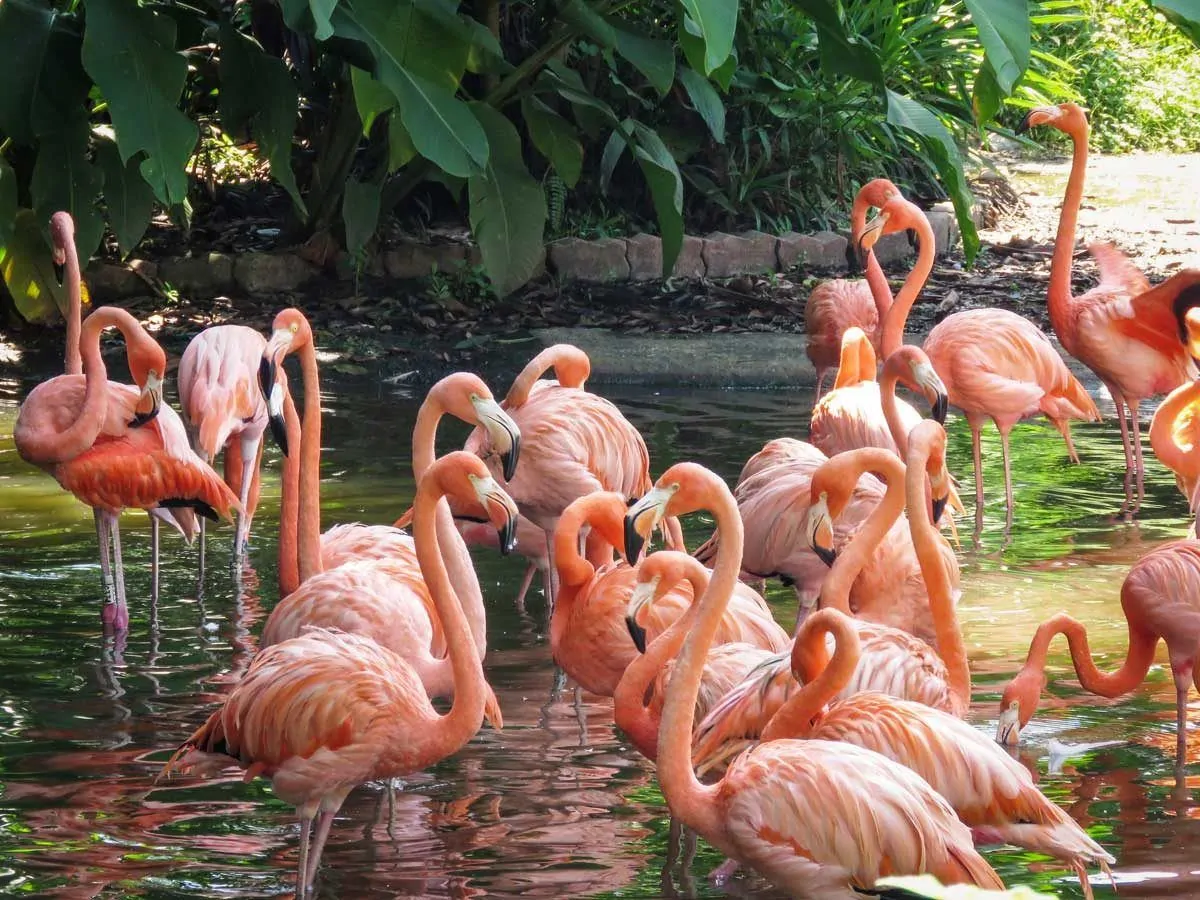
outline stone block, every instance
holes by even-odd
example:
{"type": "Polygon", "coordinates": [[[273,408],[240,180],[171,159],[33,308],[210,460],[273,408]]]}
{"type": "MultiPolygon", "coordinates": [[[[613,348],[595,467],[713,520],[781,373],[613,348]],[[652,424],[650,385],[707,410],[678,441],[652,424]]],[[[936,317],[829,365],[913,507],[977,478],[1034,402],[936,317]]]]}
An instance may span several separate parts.
{"type": "Polygon", "coordinates": [[[637,282],[654,281],[662,278],[663,257],[661,239],[656,236],[643,233],[631,236],[626,240],[627,248],[627,258],[630,269],[630,280],[637,282]]]}
{"type": "Polygon", "coordinates": [[[793,232],[787,232],[777,238],[776,245],[777,262],[779,271],[785,272],[799,266],[808,265],[810,260],[819,250],[819,244],[812,235],[793,232]]]}
{"type": "Polygon", "coordinates": [[[151,289],[130,266],[116,265],[93,260],[88,266],[83,276],[94,305],[100,305],[110,300],[151,293],[151,289]]]}
{"type": "Polygon", "coordinates": [[[591,282],[621,282],[630,280],[630,264],[627,253],[627,242],[623,239],[606,238],[593,241],[587,241],[575,238],[565,238],[553,242],[547,246],[549,264],[562,280],[591,282]]]}
{"type": "Polygon", "coordinates": [[[936,251],[937,255],[944,256],[951,250],[958,236],[956,220],[954,214],[945,210],[933,209],[927,215],[934,234],[936,251]]]}
{"type": "Polygon", "coordinates": [[[397,279],[409,279],[426,278],[435,271],[446,272],[453,271],[468,259],[468,249],[466,245],[457,243],[429,244],[407,242],[383,252],[383,267],[389,277],[397,279]]]}
{"type": "Polygon", "coordinates": [[[873,248],[877,260],[883,265],[897,262],[906,258],[914,253],[914,248],[909,242],[909,238],[907,232],[897,232],[889,234],[882,235],[873,248]]]}
{"type": "Polygon", "coordinates": [[[703,255],[708,277],[713,278],[730,277],[745,274],[758,274],[774,272],[777,266],[776,239],[772,236],[754,230],[735,235],[718,232],[710,235],[704,239],[703,255]]]}
{"type": "Polygon", "coordinates": [[[811,235],[815,242],[813,256],[808,260],[808,264],[813,267],[836,269],[846,269],[847,238],[834,232],[822,231],[811,235]]]}
{"type": "Polygon", "coordinates": [[[703,255],[704,239],[686,234],[683,239],[680,251],[670,277],[678,278],[695,279],[706,277],[707,271],[703,255]]]}
{"type": "Polygon", "coordinates": [[[211,296],[227,292],[235,286],[233,259],[229,256],[217,253],[210,253],[199,256],[164,259],[159,266],[159,277],[165,283],[188,296],[211,296]]]}
{"type": "Polygon", "coordinates": [[[247,253],[239,256],[234,260],[233,274],[238,285],[246,292],[252,294],[264,294],[288,292],[296,289],[317,275],[317,269],[294,253],[247,253]]]}

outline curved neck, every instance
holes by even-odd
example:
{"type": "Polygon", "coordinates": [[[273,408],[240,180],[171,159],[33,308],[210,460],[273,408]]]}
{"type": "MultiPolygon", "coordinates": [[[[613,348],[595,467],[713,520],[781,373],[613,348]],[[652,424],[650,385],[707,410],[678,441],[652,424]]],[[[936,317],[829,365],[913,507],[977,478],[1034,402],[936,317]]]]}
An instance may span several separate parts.
{"type": "Polygon", "coordinates": [[[875,304],[878,317],[878,322],[876,334],[872,336],[877,342],[880,338],[884,322],[893,302],[893,297],[890,286],[879,262],[872,249],[867,254],[865,269],[865,279],[875,304]]]}
{"type": "Polygon", "coordinates": [[[1200,400],[1200,381],[1190,381],[1171,392],[1154,413],[1149,431],[1149,437],[1153,453],[1165,467],[1176,473],[1190,473],[1195,466],[1194,455],[1197,448],[1179,446],[1175,438],[1175,425],[1181,414],[1190,406],[1200,400]]]}
{"type": "Polygon", "coordinates": [[[905,507],[903,486],[904,466],[896,456],[889,451],[875,447],[856,451],[856,463],[851,471],[856,481],[864,472],[876,472],[885,475],[888,483],[884,497],[871,513],[846,547],[840,552],[822,585],[819,604],[822,608],[831,607],[851,616],[849,597],[854,582],[905,507]]]}
{"type": "Polygon", "coordinates": [[[926,488],[927,482],[926,465],[929,455],[928,447],[920,445],[911,449],[905,479],[905,486],[910,532],[928,596],[938,653],[948,669],[948,685],[962,711],[966,711],[971,699],[971,677],[964,643],[957,619],[952,586],[942,554],[943,539],[933,522],[926,488]]]}
{"type": "Polygon", "coordinates": [[[284,400],[284,414],[288,446],[292,450],[283,460],[278,558],[279,595],[281,599],[295,591],[300,585],[298,535],[300,462],[299,455],[302,439],[300,419],[290,392],[285,389],[284,400]]]}
{"type": "Polygon", "coordinates": [[[555,369],[556,380],[564,387],[583,388],[590,369],[590,364],[584,351],[570,345],[555,345],[540,352],[524,368],[514,381],[504,401],[504,406],[509,409],[523,405],[527,401],[534,384],[551,368],[555,369]]]}
{"type": "Polygon", "coordinates": [[[1034,635],[1027,658],[1021,672],[1034,671],[1040,675],[1044,672],[1049,645],[1057,634],[1066,635],[1073,666],[1082,686],[1090,692],[1107,697],[1115,697],[1130,692],[1144,680],[1154,660],[1157,638],[1136,630],[1130,624],[1128,633],[1129,641],[1125,659],[1120,668],[1112,673],[1101,672],[1093,661],[1085,627],[1081,623],[1065,613],[1059,613],[1040,625],[1034,635]]]}
{"type": "Polygon", "coordinates": [[[918,235],[919,249],[916,262],[886,315],[881,340],[881,352],[885,359],[903,344],[905,326],[909,312],[932,270],[935,258],[936,248],[931,225],[924,213],[917,213],[912,223],[918,235]]]}
{"type": "MultiPolygon", "coordinates": [[[[418,744],[435,759],[440,759],[464,745],[478,730],[482,722],[487,691],[480,660],[470,628],[450,581],[438,543],[435,512],[445,493],[434,476],[427,476],[420,482],[414,502],[414,538],[417,556],[423,578],[428,586],[445,634],[454,684],[453,700],[450,710],[439,718],[435,726],[417,738],[418,744]]],[[[407,757],[411,754],[401,743],[396,749],[407,757]]]]}
{"type": "Polygon", "coordinates": [[[1073,151],[1071,168],[1059,221],[1051,267],[1047,296],[1049,316],[1055,333],[1064,344],[1073,336],[1068,315],[1072,300],[1071,291],[1071,279],[1077,218],[1083,195],[1088,153],[1088,133],[1086,125],[1082,132],[1072,133],[1073,151]]]}
{"type": "Polygon", "coordinates": [[[719,787],[702,785],[692,767],[691,744],[696,705],[705,662],[730,597],[736,587],[742,558],[744,539],[743,525],[734,500],[724,483],[714,480],[708,493],[708,506],[721,536],[712,577],[698,603],[698,620],[690,630],[676,663],[666,696],[659,733],[658,775],[661,789],[674,814],[710,840],[723,836],[725,825],[715,801],[719,787]]]}
{"type": "Polygon", "coordinates": [[[806,737],[811,731],[813,720],[819,716],[824,708],[850,681],[857,667],[861,653],[858,637],[849,619],[834,610],[819,610],[806,620],[794,641],[791,664],[793,673],[805,686],[782,706],[764,729],[761,740],[806,737]],[[831,662],[827,652],[825,638],[829,633],[835,637],[835,652],[831,662]]]}
{"type": "Polygon", "coordinates": [[[80,344],[81,338],[82,304],[81,271],[77,250],[73,239],[67,241],[64,247],[65,257],[65,276],[68,293],[68,303],[65,363],[65,374],[83,374],[83,367],[80,344]]]}
{"type": "Polygon", "coordinates": [[[896,387],[898,380],[898,373],[885,363],[880,380],[880,399],[883,413],[893,441],[901,455],[906,454],[908,435],[900,415],[896,394],[896,387]]]}
{"type": "Polygon", "coordinates": [[[868,339],[864,335],[855,340],[843,340],[840,354],[838,371],[834,386],[835,389],[875,380],[877,363],[875,352],[868,339]]]}
{"type": "Polygon", "coordinates": [[[604,521],[614,515],[619,522],[624,510],[624,502],[615,494],[597,492],[574,501],[559,518],[552,537],[553,563],[558,575],[559,589],[555,597],[550,624],[550,640],[552,648],[561,645],[574,612],[581,589],[594,578],[599,567],[613,560],[613,545],[609,539],[612,530],[604,521]],[[580,532],[585,524],[592,526],[586,542],[586,557],[580,553],[580,532]]]}
{"type": "Polygon", "coordinates": [[[685,576],[691,585],[693,601],[685,612],[647,646],[645,653],[637,655],[626,668],[614,692],[613,698],[615,722],[628,736],[642,754],[653,761],[657,756],[659,724],[644,701],[651,684],[666,664],[677,655],[698,614],[698,605],[695,601],[708,585],[708,575],[697,561],[694,569],[689,569],[685,576]]]}
{"type": "Polygon", "coordinates": [[[299,577],[301,582],[324,570],[321,555],[320,498],[321,409],[319,376],[314,346],[308,342],[300,351],[304,396],[300,451],[300,487],[298,517],[298,561],[299,577]]]}

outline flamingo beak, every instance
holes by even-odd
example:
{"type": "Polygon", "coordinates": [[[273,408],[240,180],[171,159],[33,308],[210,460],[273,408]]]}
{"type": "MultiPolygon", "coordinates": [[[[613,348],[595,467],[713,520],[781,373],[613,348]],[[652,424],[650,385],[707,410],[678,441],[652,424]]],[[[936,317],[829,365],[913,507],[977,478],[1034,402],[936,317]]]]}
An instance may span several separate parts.
{"type": "Polygon", "coordinates": [[[274,332],[260,361],[259,376],[260,389],[268,402],[268,419],[273,439],[280,448],[285,457],[289,454],[286,425],[283,413],[284,403],[284,389],[279,380],[278,373],[282,358],[287,353],[295,334],[286,328],[274,332]]]}
{"type": "Polygon", "coordinates": [[[493,398],[483,398],[473,395],[471,399],[479,425],[487,431],[493,445],[500,455],[504,481],[510,483],[515,474],[519,458],[521,438],[519,427],[493,398]]]}
{"type": "Polygon", "coordinates": [[[882,235],[889,216],[889,212],[882,212],[867,223],[858,239],[858,250],[860,258],[865,259],[866,255],[874,246],[882,235]]]}
{"type": "Polygon", "coordinates": [[[159,413],[162,403],[162,392],[163,382],[152,369],[147,375],[146,381],[134,409],[134,417],[129,423],[129,427],[138,428],[153,420],[159,413]]]}
{"type": "Polygon", "coordinates": [[[647,644],[646,639],[647,635],[645,629],[638,623],[638,617],[643,607],[652,602],[659,582],[658,576],[647,582],[638,582],[635,586],[627,606],[625,620],[628,631],[639,653],[645,654],[647,644]]]}
{"type": "Polygon", "coordinates": [[[499,547],[501,554],[508,555],[516,549],[517,539],[517,526],[519,513],[515,503],[492,477],[469,476],[478,501],[487,513],[489,523],[496,528],[499,538],[499,547]]]}
{"type": "Polygon", "coordinates": [[[1034,127],[1045,124],[1055,118],[1059,113],[1058,109],[1051,107],[1038,107],[1030,110],[1017,126],[1014,132],[1018,135],[1024,134],[1034,127]]]}
{"type": "Polygon", "coordinates": [[[808,521],[808,531],[810,547],[822,562],[831,567],[836,560],[837,552],[834,543],[834,535],[832,521],[828,508],[827,496],[823,493],[816,503],[810,507],[808,521]]]}
{"type": "Polygon", "coordinates": [[[626,560],[633,564],[639,559],[651,534],[666,515],[665,511],[668,503],[678,489],[678,485],[662,487],[656,485],[628,509],[624,521],[624,553],[626,560]]]}
{"type": "Polygon", "coordinates": [[[1019,745],[1021,727],[1019,711],[1019,703],[1013,701],[1001,713],[997,726],[996,742],[1000,744],[1011,747],[1019,745]]]}
{"type": "Polygon", "coordinates": [[[930,403],[931,417],[940,424],[944,425],[948,409],[948,391],[945,384],[931,365],[925,362],[918,362],[913,368],[914,381],[930,403]]]}

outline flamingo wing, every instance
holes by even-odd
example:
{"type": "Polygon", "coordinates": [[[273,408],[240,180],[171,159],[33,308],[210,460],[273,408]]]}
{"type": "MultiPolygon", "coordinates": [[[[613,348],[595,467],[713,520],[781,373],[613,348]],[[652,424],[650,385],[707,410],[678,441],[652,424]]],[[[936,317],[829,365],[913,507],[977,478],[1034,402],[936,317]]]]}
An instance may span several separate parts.
{"type": "Polygon", "coordinates": [[[184,417],[195,431],[197,449],[210,460],[218,454],[232,435],[241,431],[249,424],[261,432],[267,425],[267,408],[258,381],[259,365],[267,343],[262,335],[247,326],[224,325],[207,328],[190,341],[180,361],[177,380],[184,417]]]}
{"type": "Polygon", "coordinates": [[[792,674],[789,653],[779,653],[760,660],[739,683],[722,696],[699,722],[693,733],[692,758],[698,771],[705,772],[722,764],[759,740],[766,725],[800,687],[792,674]]]}
{"type": "Polygon", "coordinates": [[[1136,296],[1149,290],[1151,286],[1147,278],[1127,256],[1113,244],[1108,242],[1095,242],[1088,245],[1088,249],[1096,263],[1099,271],[1099,288],[1108,291],[1120,291],[1136,296]]]}
{"type": "Polygon", "coordinates": [[[1125,335],[1151,347],[1169,358],[1187,357],[1182,338],[1182,320],[1187,309],[1200,304],[1200,269],[1187,269],[1179,272],[1154,287],[1148,285],[1141,291],[1132,291],[1128,302],[1121,304],[1114,309],[1113,327],[1125,335]]]}

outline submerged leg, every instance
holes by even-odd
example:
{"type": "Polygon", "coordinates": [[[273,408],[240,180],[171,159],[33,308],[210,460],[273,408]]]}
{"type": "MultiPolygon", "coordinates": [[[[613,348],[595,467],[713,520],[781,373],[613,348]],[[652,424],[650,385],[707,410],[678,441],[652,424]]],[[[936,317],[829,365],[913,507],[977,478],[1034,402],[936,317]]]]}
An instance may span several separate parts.
{"type": "Polygon", "coordinates": [[[527,567],[522,580],[515,603],[517,610],[523,612],[525,608],[525,599],[537,569],[536,564],[530,563],[527,567]]]}
{"type": "Polygon", "coordinates": [[[311,891],[314,883],[321,856],[337,810],[323,810],[316,816],[316,825],[310,850],[305,879],[305,888],[311,891]]]}
{"type": "Polygon", "coordinates": [[[557,595],[559,584],[557,570],[554,557],[554,544],[552,531],[546,531],[549,568],[547,575],[548,580],[547,611],[547,622],[553,616],[555,601],[557,595]]]}
{"type": "Polygon", "coordinates": [[[1140,409],[1135,399],[1129,406],[1131,416],[1130,435],[1134,453],[1134,464],[1136,471],[1136,498],[1133,509],[1135,514],[1139,511],[1144,497],[1144,468],[1140,427],[1140,409]]]}
{"type": "MultiPolygon", "coordinates": [[[[94,518],[97,534],[103,585],[105,594],[104,606],[116,606],[116,595],[111,560],[111,543],[108,528],[108,520],[100,509],[94,509],[94,518]]],[[[109,613],[102,613],[102,618],[106,621],[109,613]]]]}
{"type": "Polygon", "coordinates": [[[1009,428],[998,426],[1001,438],[1005,485],[1006,507],[1006,533],[1011,529],[1013,518],[1013,505],[1014,507],[1009,440],[1009,428]]]}
{"type": "Polygon", "coordinates": [[[118,515],[114,514],[106,514],[111,516],[110,529],[113,541],[113,556],[117,596],[117,605],[115,618],[112,624],[117,630],[122,631],[127,630],[129,617],[127,607],[122,552],[120,539],[118,515]]]}
{"type": "Polygon", "coordinates": [[[1132,478],[1134,474],[1135,462],[1133,449],[1131,444],[1129,424],[1126,414],[1126,404],[1123,395],[1110,384],[1105,385],[1113,399],[1117,414],[1125,458],[1126,469],[1125,490],[1125,505],[1122,509],[1122,513],[1127,513],[1133,505],[1133,495],[1132,478]]]}
{"type": "Polygon", "coordinates": [[[306,880],[306,876],[308,865],[310,837],[312,822],[312,814],[306,815],[301,811],[300,816],[301,829],[300,834],[295,896],[296,900],[304,900],[308,886],[306,880]]]}
{"type": "Polygon", "coordinates": [[[971,432],[975,483],[975,530],[974,535],[977,543],[983,527],[984,499],[981,448],[981,422],[971,419],[969,423],[971,432]]]}
{"type": "Polygon", "coordinates": [[[238,515],[235,536],[234,553],[236,559],[246,552],[249,532],[254,509],[251,500],[252,486],[256,478],[262,446],[262,435],[239,438],[241,460],[242,460],[239,498],[244,511],[238,515]]]}
{"type": "Polygon", "coordinates": [[[151,534],[151,597],[152,611],[156,606],[159,595],[160,555],[160,522],[156,516],[150,514],[151,534]]]}

